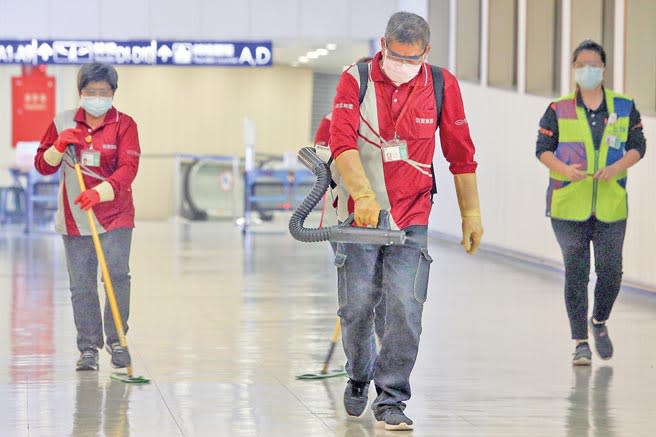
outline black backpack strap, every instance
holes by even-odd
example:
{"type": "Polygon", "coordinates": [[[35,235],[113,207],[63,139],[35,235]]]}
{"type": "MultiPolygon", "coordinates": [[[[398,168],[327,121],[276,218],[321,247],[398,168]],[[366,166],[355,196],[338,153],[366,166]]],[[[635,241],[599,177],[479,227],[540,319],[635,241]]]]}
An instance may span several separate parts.
{"type": "Polygon", "coordinates": [[[440,121],[442,105],[444,88],[444,79],[441,67],[430,65],[432,73],[433,84],[435,96],[437,119],[438,127],[440,121]]]}
{"type": "MultiPolygon", "coordinates": [[[[432,77],[435,97],[436,109],[436,118],[438,127],[439,127],[440,121],[443,97],[444,87],[444,79],[441,67],[430,65],[432,73],[432,77]]],[[[433,196],[437,193],[437,186],[434,168],[431,162],[432,185],[431,192],[431,201],[433,200],[433,196]]]]}
{"type": "Polygon", "coordinates": [[[359,73],[360,84],[359,101],[360,105],[363,101],[367,90],[368,85],[369,71],[369,67],[368,63],[358,63],[357,65],[359,73]]]}

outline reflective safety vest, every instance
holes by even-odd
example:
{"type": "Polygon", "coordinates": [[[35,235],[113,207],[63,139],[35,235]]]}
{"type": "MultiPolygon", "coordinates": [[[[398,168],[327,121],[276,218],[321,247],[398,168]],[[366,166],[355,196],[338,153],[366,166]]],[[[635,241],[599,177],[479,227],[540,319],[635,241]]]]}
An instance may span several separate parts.
{"type": "Polygon", "coordinates": [[[633,104],[632,99],[605,88],[605,98],[609,116],[607,120],[599,120],[606,123],[599,150],[595,150],[585,109],[577,105],[575,93],[562,97],[555,102],[558,125],[559,142],[554,155],[567,165],[581,164],[580,169],[586,171],[587,177],[581,181],[573,182],[557,172],[550,171],[550,179],[547,194],[547,215],[553,218],[574,221],[585,221],[593,215],[599,220],[605,222],[613,222],[625,220],[628,212],[626,186],[627,174],[626,170],[618,173],[614,179],[606,182],[591,177],[595,172],[612,164],[624,156],[629,127],[629,117],[633,104]]]}

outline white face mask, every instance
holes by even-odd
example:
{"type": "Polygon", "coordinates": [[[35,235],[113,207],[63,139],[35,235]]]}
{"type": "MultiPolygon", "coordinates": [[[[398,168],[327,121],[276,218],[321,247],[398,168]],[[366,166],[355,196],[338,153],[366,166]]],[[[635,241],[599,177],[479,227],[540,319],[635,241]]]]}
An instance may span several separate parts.
{"type": "Polygon", "coordinates": [[[583,66],[585,67],[575,68],[575,80],[581,88],[589,90],[595,89],[596,87],[600,85],[603,79],[603,73],[604,69],[601,67],[583,66]]]}
{"type": "Polygon", "coordinates": [[[80,105],[84,110],[90,114],[95,117],[99,117],[106,113],[112,106],[113,97],[91,96],[81,96],[80,101],[80,105]]]}
{"type": "Polygon", "coordinates": [[[410,81],[417,75],[421,67],[421,64],[416,65],[393,60],[384,55],[382,68],[389,79],[393,81],[397,86],[410,81]]]}

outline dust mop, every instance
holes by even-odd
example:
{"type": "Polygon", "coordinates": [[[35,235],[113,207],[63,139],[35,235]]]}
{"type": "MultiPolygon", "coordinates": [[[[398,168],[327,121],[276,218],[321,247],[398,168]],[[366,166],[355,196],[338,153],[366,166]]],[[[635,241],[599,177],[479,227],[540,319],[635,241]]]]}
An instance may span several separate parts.
{"type": "Polygon", "coordinates": [[[345,376],[346,374],[343,368],[329,370],[329,364],[333,354],[338,339],[340,334],[340,321],[338,317],[335,327],[328,352],[324,361],[323,367],[320,373],[307,373],[296,376],[296,379],[301,380],[310,380],[325,379],[334,377],[345,376]]]}
{"type": "MultiPolygon", "coordinates": [[[[104,254],[97,230],[92,209],[87,209],[87,214],[92,238],[100,266],[108,300],[119,339],[120,346],[129,351],[119,310],[104,254]]],[[[112,373],[111,378],[115,380],[127,383],[142,384],[149,383],[150,380],[142,376],[134,376],[131,361],[127,368],[127,373],[112,373]]],[[[85,192],[86,188],[79,163],[76,156],[75,147],[69,144],[68,149],[73,162],[81,192],[85,192]]]]}

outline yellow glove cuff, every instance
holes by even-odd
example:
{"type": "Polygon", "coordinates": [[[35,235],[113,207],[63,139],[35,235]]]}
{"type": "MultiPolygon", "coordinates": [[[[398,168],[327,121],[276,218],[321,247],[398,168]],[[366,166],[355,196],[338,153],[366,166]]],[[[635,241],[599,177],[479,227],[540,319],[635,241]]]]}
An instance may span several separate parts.
{"type": "Polygon", "coordinates": [[[461,216],[462,218],[471,217],[476,217],[480,218],[481,216],[480,209],[477,209],[473,210],[463,211],[461,212],[461,216]]]}

